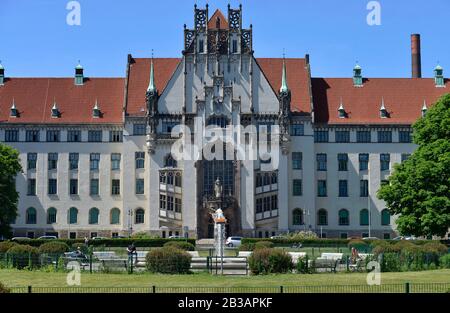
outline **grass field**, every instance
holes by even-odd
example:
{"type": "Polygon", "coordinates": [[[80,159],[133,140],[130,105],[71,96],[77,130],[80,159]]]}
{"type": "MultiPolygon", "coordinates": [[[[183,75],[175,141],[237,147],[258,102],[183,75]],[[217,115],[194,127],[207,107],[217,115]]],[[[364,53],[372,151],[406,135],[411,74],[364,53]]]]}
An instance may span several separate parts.
{"type": "MultiPolygon", "coordinates": [[[[334,273],[312,274],[288,274],[257,276],[214,276],[204,273],[185,275],[166,275],[146,273],[129,275],[130,274],[96,274],[82,273],[81,278],[81,286],[86,287],[146,287],[154,285],[162,287],[166,286],[171,287],[175,286],[182,287],[227,287],[236,286],[240,287],[289,286],[322,285],[347,285],[366,284],[366,273],[334,273]]],[[[2,269],[0,273],[0,282],[10,287],[19,287],[31,285],[38,287],[66,287],[67,273],[49,273],[41,271],[34,271],[2,269]]],[[[415,283],[450,283],[450,270],[439,270],[415,272],[381,273],[381,284],[401,284],[406,282],[415,283]]]]}

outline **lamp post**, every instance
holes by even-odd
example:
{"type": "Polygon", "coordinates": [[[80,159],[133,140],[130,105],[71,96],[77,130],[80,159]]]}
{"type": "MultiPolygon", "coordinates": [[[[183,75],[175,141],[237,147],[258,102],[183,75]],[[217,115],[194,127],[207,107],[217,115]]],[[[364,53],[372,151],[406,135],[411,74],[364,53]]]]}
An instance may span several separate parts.
{"type": "Polygon", "coordinates": [[[129,237],[131,237],[132,233],[132,222],[133,212],[131,208],[129,208],[128,211],[128,223],[129,233],[129,237]]]}

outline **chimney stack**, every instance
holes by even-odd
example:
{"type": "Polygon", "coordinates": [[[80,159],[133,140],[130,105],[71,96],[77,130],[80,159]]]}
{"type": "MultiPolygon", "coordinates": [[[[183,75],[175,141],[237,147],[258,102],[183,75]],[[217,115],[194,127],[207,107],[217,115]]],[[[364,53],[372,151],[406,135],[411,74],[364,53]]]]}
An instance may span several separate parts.
{"type": "Polygon", "coordinates": [[[420,78],[422,77],[421,70],[421,51],[420,34],[412,34],[411,37],[411,47],[412,67],[412,78],[420,78]]]}

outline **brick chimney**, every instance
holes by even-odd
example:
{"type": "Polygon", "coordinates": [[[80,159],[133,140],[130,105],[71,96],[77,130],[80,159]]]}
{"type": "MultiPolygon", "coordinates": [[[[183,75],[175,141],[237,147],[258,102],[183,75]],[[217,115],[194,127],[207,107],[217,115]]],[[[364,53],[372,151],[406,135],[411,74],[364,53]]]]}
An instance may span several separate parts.
{"type": "Polygon", "coordinates": [[[411,37],[411,47],[412,67],[412,78],[420,78],[422,77],[421,70],[421,51],[420,34],[412,34],[411,37]]]}

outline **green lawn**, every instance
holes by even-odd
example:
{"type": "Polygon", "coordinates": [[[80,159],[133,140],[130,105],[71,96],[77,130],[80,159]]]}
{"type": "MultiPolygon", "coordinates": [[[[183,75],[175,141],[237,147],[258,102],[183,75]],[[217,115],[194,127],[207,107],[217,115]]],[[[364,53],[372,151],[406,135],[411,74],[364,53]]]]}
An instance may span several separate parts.
{"type": "MultiPolygon", "coordinates": [[[[290,274],[259,276],[214,276],[204,273],[185,275],[165,275],[145,273],[131,275],[125,274],[97,274],[81,273],[81,286],[86,287],[148,287],[154,285],[162,287],[167,286],[192,287],[205,286],[227,287],[234,286],[250,286],[254,287],[273,286],[331,285],[345,285],[366,284],[366,273],[334,273],[312,274],[290,274]]],[[[34,271],[3,269],[0,272],[0,282],[10,287],[19,287],[31,285],[37,287],[66,287],[66,273],[48,273],[41,271],[34,271]]],[[[407,282],[416,283],[450,283],[450,270],[439,270],[415,272],[381,273],[381,284],[399,284],[407,282]]]]}

